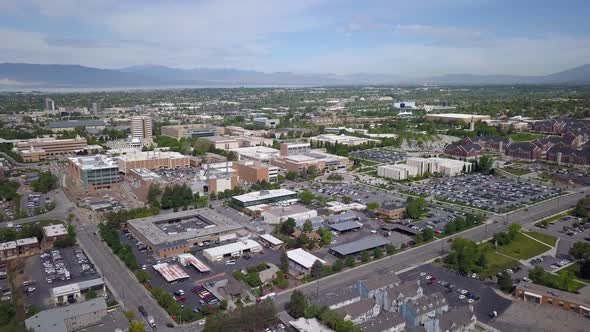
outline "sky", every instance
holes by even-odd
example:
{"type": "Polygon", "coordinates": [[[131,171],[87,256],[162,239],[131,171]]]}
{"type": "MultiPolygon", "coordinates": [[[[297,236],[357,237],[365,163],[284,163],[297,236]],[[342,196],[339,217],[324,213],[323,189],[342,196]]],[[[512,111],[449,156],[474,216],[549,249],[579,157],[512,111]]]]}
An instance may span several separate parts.
{"type": "Polygon", "coordinates": [[[0,62],[72,64],[103,68],[121,68],[129,66],[152,64],[180,68],[232,68],[276,72],[352,74],[357,73],[383,74],[404,77],[415,77],[456,73],[491,74],[543,75],[590,63],[590,1],[565,0],[559,1],[535,0],[500,1],[488,0],[245,0],[232,1],[222,0],[0,0],[0,62]]]}

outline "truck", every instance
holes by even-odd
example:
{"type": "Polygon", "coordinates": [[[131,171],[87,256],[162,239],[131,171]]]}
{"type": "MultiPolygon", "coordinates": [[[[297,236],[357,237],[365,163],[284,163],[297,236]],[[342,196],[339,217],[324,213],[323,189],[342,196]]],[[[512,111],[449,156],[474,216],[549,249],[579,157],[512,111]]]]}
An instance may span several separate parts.
{"type": "Polygon", "coordinates": [[[152,327],[155,327],[156,326],[155,322],[154,317],[150,315],[150,316],[147,317],[148,324],[152,327]]]}

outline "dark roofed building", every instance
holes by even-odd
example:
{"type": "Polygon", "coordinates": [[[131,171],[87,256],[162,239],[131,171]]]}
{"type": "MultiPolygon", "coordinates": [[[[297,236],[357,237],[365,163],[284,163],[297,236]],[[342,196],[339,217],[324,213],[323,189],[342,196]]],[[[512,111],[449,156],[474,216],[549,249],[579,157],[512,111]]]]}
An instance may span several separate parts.
{"type": "Polygon", "coordinates": [[[560,164],[570,164],[587,166],[590,165],[590,150],[576,150],[571,148],[553,147],[547,151],[546,158],[548,160],[560,164]]]}
{"type": "Polygon", "coordinates": [[[50,122],[48,127],[52,130],[57,131],[73,130],[80,127],[87,128],[92,128],[100,130],[106,128],[106,123],[102,120],[75,120],[71,121],[50,122]]]}
{"type": "Polygon", "coordinates": [[[506,155],[510,157],[515,159],[526,160],[536,160],[541,158],[542,153],[542,149],[538,146],[532,143],[528,142],[520,142],[516,143],[512,143],[506,150],[506,155]]]}
{"type": "Polygon", "coordinates": [[[386,312],[381,312],[381,314],[375,318],[369,320],[357,326],[364,332],[393,332],[404,331],[406,326],[405,320],[402,315],[398,313],[386,312]]]}
{"type": "Polygon", "coordinates": [[[341,307],[336,310],[343,315],[345,320],[351,320],[353,323],[358,324],[366,321],[367,320],[378,316],[381,310],[379,305],[372,299],[365,299],[341,307]]]}
{"type": "Polygon", "coordinates": [[[495,136],[480,136],[476,137],[470,138],[465,139],[475,143],[481,145],[483,149],[491,150],[496,151],[503,151],[512,143],[512,139],[508,138],[504,138],[495,136]]]}
{"type": "Polygon", "coordinates": [[[451,332],[464,332],[473,331],[474,328],[477,321],[475,314],[473,312],[473,306],[462,306],[442,314],[438,319],[433,320],[429,321],[426,325],[438,323],[438,330],[434,325],[432,331],[451,332]]]}
{"type": "Polygon", "coordinates": [[[339,232],[343,232],[354,231],[360,229],[362,226],[362,224],[356,221],[346,221],[344,222],[338,223],[328,224],[328,228],[329,227],[335,231],[339,232]]]}
{"type": "Polygon", "coordinates": [[[339,257],[345,257],[351,255],[357,255],[364,251],[368,250],[372,250],[376,248],[382,248],[386,246],[384,245],[390,244],[390,241],[385,238],[381,236],[374,236],[368,236],[355,241],[340,245],[330,248],[330,251],[335,255],[339,257]]]}
{"type": "Polygon", "coordinates": [[[452,155],[458,157],[465,158],[469,158],[478,157],[482,155],[483,149],[481,145],[476,143],[472,143],[468,141],[458,144],[448,144],[445,148],[445,154],[452,155]]]}
{"type": "Polygon", "coordinates": [[[377,209],[376,211],[377,215],[378,215],[384,218],[391,219],[400,219],[404,217],[406,209],[405,205],[402,203],[391,203],[389,204],[384,204],[377,209]]]}

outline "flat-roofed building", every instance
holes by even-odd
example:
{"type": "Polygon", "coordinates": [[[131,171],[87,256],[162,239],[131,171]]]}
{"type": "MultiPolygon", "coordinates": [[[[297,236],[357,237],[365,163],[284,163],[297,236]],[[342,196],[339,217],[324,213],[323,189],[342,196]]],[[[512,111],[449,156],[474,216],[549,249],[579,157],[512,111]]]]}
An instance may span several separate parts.
{"type": "Polygon", "coordinates": [[[153,142],[152,125],[152,118],[148,116],[132,116],[130,122],[131,138],[139,140],[145,145],[149,145],[153,142]]]}
{"type": "Polygon", "coordinates": [[[46,244],[51,245],[58,240],[63,240],[68,237],[68,233],[66,228],[64,224],[54,224],[52,225],[45,226],[42,228],[43,236],[43,240],[46,244]]]}
{"type": "Polygon", "coordinates": [[[272,183],[276,183],[278,180],[279,167],[248,160],[244,160],[239,162],[234,163],[233,166],[237,171],[239,178],[245,182],[251,184],[262,182],[272,183]]]}
{"type": "Polygon", "coordinates": [[[364,251],[369,250],[373,250],[376,248],[383,248],[392,242],[381,236],[373,235],[362,238],[358,240],[347,243],[330,248],[330,252],[332,252],[335,256],[340,257],[345,257],[351,255],[357,255],[364,251]]]}
{"type": "Polygon", "coordinates": [[[310,151],[311,150],[310,143],[306,142],[300,143],[293,143],[285,142],[280,144],[280,152],[281,156],[288,156],[292,155],[305,154],[305,153],[310,151]]]}
{"type": "Polygon", "coordinates": [[[296,249],[290,250],[286,252],[289,262],[289,270],[291,274],[295,276],[299,276],[308,275],[311,271],[313,264],[317,261],[323,264],[327,264],[327,262],[319,258],[300,248],[296,249]]]}
{"type": "Polygon", "coordinates": [[[257,136],[234,136],[234,137],[238,142],[240,148],[244,147],[265,146],[270,146],[273,144],[273,140],[271,139],[266,138],[257,136]]]}
{"type": "Polygon", "coordinates": [[[25,320],[25,325],[27,329],[36,332],[67,332],[80,330],[86,327],[99,324],[103,318],[107,315],[107,305],[104,297],[99,297],[87,301],[62,307],[54,308],[42,311],[30,317],[25,320]]]}
{"type": "Polygon", "coordinates": [[[143,168],[151,170],[160,169],[186,168],[190,167],[190,158],[177,152],[167,151],[135,151],[124,155],[116,157],[119,171],[126,174],[132,169],[143,168]]]}
{"type": "Polygon", "coordinates": [[[579,290],[579,294],[575,294],[536,284],[521,281],[521,282],[515,286],[514,295],[518,298],[526,302],[536,303],[536,304],[553,306],[557,309],[568,310],[575,312],[588,318],[590,318],[590,287],[584,287],[579,290]]]}
{"type": "Polygon", "coordinates": [[[261,241],[264,245],[272,248],[273,249],[277,250],[281,249],[284,245],[285,243],[271,234],[261,234],[259,237],[261,241]]]}
{"type": "Polygon", "coordinates": [[[181,125],[161,126],[161,133],[162,135],[175,138],[179,140],[182,138],[200,138],[216,136],[220,134],[218,127],[213,126],[206,124],[190,124],[186,125],[181,125]]]}
{"type": "Polygon", "coordinates": [[[89,150],[88,149],[87,140],[79,136],[72,139],[39,138],[31,139],[24,142],[19,142],[15,144],[15,148],[18,153],[23,156],[24,160],[33,162],[42,160],[50,156],[54,156],[72,154],[89,150]]]}
{"type": "Polygon", "coordinates": [[[332,169],[340,169],[350,167],[350,160],[346,157],[339,156],[327,153],[320,150],[311,150],[303,154],[298,154],[283,156],[274,160],[273,164],[292,172],[303,173],[307,171],[310,167],[314,167],[321,172],[327,168],[332,169]]]}
{"type": "Polygon", "coordinates": [[[102,130],[106,128],[106,123],[102,120],[71,120],[71,121],[49,122],[49,128],[54,132],[58,132],[75,130],[77,128],[91,129],[102,130]]]}
{"type": "Polygon", "coordinates": [[[256,146],[254,147],[248,147],[232,149],[231,151],[233,151],[237,153],[240,160],[251,160],[256,161],[263,162],[267,163],[276,158],[280,155],[280,151],[276,149],[268,147],[260,146],[256,146]]]}
{"type": "Polygon", "coordinates": [[[273,128],[280,124],[280,119],[270,119],[262,117],[258,118],[254,118],[253,121],[254,125],[273,128]]]}
{"type": "Polygon", "coordinates": [[[169,257],[187,252],[195,245],[202,244],[204,242],[219,241],[221,237],[230,237],[235,236],[235,233],[244,228],[242,226],[211,209],[205,208],[192,210],[183,211],[158,215],[150,217],[130,220],[127,223],[128,229],[136,239],[152,250],[154,256],[159,257],[169,257]]]}
{"type": "Polygon", "coordinates": [[[220,246],[209,248],[203,250],[203,256],[213,262],[219,261],[227,257],[239,257],[246,253],[254,253],[258,252],[262,250],[262,246],[257,242],[253,240],[244,238],[236,242],[220,246]]]}
{"type": "Polygon", "coordinates": [[[18,253],[16,241],[7,241],[9,242],[0,243],[0,261],[3,261],[12,259],[18,257],[18,253]]]}
{"type": "Polygon", "coordinates": [[[232,203],[239,208],[244,208],[257,205],[264,204],[269,204],[282,202],[287,201],[297,200],[297,193],[293,191],[285,189],[277,189],[273,190],[267,190],[252,192],[245,194],[232,197],[231,200],[232,203]]]}
{"type": "Polygon", "coordinates": [[[317,217],[317,210],[309,209],[302,205],[298,204],[293,205],[280,207],[276,207],[266,211],[262,212],[263,221],[269,224],[278,224],[285,221],[290,218],[294,219],[295,222],[308,220],[317,217]]]}
{"type": "Polygon", "coordinates": [[[385,165],[377,167],[377,175],[383,177],[390,178],[396,180],[406,180],[411,177],[415,177],[417,174],[418,168],[403,164],[397,164],[395,165],[385,165]]]}
{"type": "Polygon", "coordinates": [[[421,176],[427,173],[433,174],[438,173],[444,176],[454,176],[470,172],[472,168],[472,164],[471,163],[458,160],[442,158],[428,158],[410,157],[406,162],[408,166],[417,168],[416,175],[421,176]]]}
{"type": "Polygon", "coordinates": [[[38,237],[28,237],[30,238],[17,239],[16,242],[19,257],[27,256],[32,255],[39,253],[40,249],[40,244],[37,238],[38,237]]]}
{"type": "Polygon", "coordinates": [[[343,134],[339,135],[333,134],[324,134],[309,138],[311,143],[323,143],[336,144],[340,144],[348,146],[355,146],[371,142],[378,143],[379,141],[377,140],[359,137],[345,135],[343,134]]]}
{"type": "Polygon", "coordinates": [[[49,292],[51,301],[55,304],[62,304],[69,303],[73,301],[77,301],[82,298],[82,293],[89,290],[99,290],[104,293],[106,289],[103,277],[79,282],[52,288],[49,292]]]}
{"type": "Polygon", "coordinates": [[[115,160],[102,155],[95,155],[97,156],[85,157],[79,157],[69,158],[68,167],[69,173],[72,179],[86,192],[91,192],[100,189],[108,189],[112,187],[112,185],[120,181],[119,167],[115,160]]]}
{"type": "Polygon", "coordinates": [[[213,136],[209,137],[205,137],[205,139],[209,141],[213,146],[215,149],[224,150],[228,150],[235,149],[239,148],[239,145],[238,140],[233,137],[229,136],[213,136]]]}
{"type": "Polygon", "coordinates": [[[490,120],[491,118],[490,116],[486,115],[459,114],[453,113],[448,113],[444,114],[442,113],[440,114],[429,114],[425,115],[424,119],[428,121],[438,121],[452,123],[465,123],[463,124],[481,121],[490,120]]]}
{"type": "Polygon", "coordinates": [[[392,203],[388,204],[382,204],[376,211],[377,215],[389,219],[400,219],[404,217],[406,209],[405,205],[401,203],[392,203]]]}

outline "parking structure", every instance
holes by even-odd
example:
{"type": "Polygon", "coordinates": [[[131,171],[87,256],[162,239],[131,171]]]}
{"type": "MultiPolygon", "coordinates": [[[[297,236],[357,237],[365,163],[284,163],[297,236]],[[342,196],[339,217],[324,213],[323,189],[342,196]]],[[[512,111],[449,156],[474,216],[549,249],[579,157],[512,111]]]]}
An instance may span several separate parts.
{"type": "Polygon", "coordinates": [[[405,152],[397,151],[396,150],[383,148],[384,149],[375,149],[363,150],[351,152],[349,156],[353,158],[363,159],[368,160],[374,161],[380,163],[395,163],[400,162],[406,159],[407,155],[405,152]]]}
{"type": "Polygon", "coordinates": [[[411,193],[428,196],[433,196],[438,199],[458,204],[465,205],[493,212],[504,212],[516,209],[523,206],[551,198],[560,194],[561,190],[546,186],[533,184],[490,175],[472,174],[449,178],[442,178],[432,179],[425,183],[414,185],[408,189],[411,193]]]}

